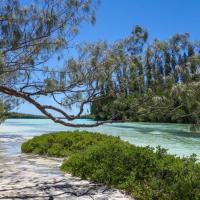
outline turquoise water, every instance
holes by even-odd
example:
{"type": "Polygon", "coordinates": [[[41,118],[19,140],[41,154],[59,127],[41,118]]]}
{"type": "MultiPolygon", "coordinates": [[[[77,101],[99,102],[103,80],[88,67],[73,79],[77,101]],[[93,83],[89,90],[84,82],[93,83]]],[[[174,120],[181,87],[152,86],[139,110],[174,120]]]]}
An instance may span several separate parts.
{"type": "MultiPolygon", "coordinates": [[[[139,146],[150,146],[155,147],[159,145],[165,148],[167,148],[169,153],[178,155],[179,156],[188,156],[194,153],[200,158],[200,134],[190,133],[189,125],[177,124],[146,123],[120,123],[116,124],[107,124],[99,127],[91,128],[84,129],[84,130],[95,131],[104,133],[116,136],[120,136],[120,138],[129,142],[135,144],[139,146]]],[[[61,125],[55,124],[50,120],[46,119],[10,119],[3,123],[0,127],[0,155],[9,154],[20,154],[20,146],[22,142],[34,136],[49,132],[58,131],[71,130],[75,130],[75,128],[65,127],[61,125]]],[[[80,120],[76,120],[76,123],[94,123],[90,120],[86,120],[82,119],[80,120]]]]}

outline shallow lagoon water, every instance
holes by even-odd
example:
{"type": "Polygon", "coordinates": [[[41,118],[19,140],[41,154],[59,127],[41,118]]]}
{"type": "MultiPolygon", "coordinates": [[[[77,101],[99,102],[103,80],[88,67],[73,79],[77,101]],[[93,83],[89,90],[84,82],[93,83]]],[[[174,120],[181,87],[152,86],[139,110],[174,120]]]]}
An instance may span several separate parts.
{"type": "MultiPolygon", "coordinates": [[[[169,153],[178,155],[179,156],[188,156],[194,153],[200,158],[200,133],[191,133],[189,125],[178,124],[146,123],[114,123],[112,124],[106,124],[98,127],[92,128],[85,128],[84,130],[99,132],[104,133],[111,135],[118,136],[122,139],[136,145],[141,146],[150,146],[155,147],[159,145],[167,149],[169,153]]],[[[10,119],[3,123],[0,127],[0,155],[13,155],[20,154],[20,147],[22,142],[36,135],[42,135],[40,134],[56,131],[75,130],[76,128],[65,127],[54,123],[50,120],[46,119],[10,119]]],[[[93,123],[93,120],[81,119],[76,121],[76,123],[93,123]]],[[[82,130],[81,128],[78,130],[82,130]]]]}
{"type": "MultiPolygon", "coordinates": [[[[10,119],[0,125],[0,199],[30,199],[46,200],[53,199],[84,200],[96,199],[114,200],[135,200],[118,190],[99,184],[95,184],[91,182],[82,180],[60,171],[59,167],[62,161],[58,159],[31,155],[27,154],[22,154],[20,149],[21,143],[33,136],[55,131],[75,130],[75,128],[65,127],[61,125],[55,124],[51,121],[47,119],[10,119]]],[[[85,130],[105,133],[111,135],[118,136],[122,139],[139,146],[151,146],[155,147],[159,145],[168,149],[169,153],[178,155],[179,156],[188,156],[194,153],[197,154],[200,161],[200,134],[190,133],[189,125],[173,124],[143,123],[114,123],[112,124],[106,124],[99,127],[92,128],[88,128],[85,130]]],[[[76,120],[76,123],[95,123],[91,120],[85,120],[76,120]]]]}

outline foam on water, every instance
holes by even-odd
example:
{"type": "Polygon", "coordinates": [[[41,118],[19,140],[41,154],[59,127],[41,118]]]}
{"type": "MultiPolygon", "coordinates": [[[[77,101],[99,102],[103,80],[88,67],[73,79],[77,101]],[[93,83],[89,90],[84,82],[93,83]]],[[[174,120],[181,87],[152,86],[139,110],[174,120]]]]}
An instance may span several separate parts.
{"type": "Polygon", "coordinates": [[[4,143],[15,142],[20,142],[24,140],[20,137],[0,137],[0,143],[4,143]]]}

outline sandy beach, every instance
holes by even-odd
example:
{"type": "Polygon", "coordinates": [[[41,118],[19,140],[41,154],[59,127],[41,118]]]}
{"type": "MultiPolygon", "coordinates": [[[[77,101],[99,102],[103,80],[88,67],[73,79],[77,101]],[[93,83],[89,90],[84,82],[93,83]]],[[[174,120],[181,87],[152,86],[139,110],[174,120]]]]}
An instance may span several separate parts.
{"type": "Polygon", "coordinates": [[[0,199],[34,199],[41,200],[66,199],[73,200],[77,199],[84,200],[88,200],[92,199],[99,200],[131,200],[132,198],[126,195],[115,189],[110,188],[103,185],[91,183],[91,182],[74,177],[69,174],[64,174],[59,170],[59,166],[61,163],[61,159],[49,158],[43,158],[35,156],[30,155],[18,154],[20,155],[5,157],[4,155],[1,159],[0,168],[0,199]]]}

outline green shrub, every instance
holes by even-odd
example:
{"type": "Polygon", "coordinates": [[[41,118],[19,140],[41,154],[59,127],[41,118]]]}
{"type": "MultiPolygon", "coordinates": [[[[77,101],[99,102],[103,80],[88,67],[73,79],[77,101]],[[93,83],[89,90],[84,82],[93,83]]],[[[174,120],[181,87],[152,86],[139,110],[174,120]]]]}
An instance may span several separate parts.
{"type": "Polygon", "coordinates": [[[103,183],[124,190],[128,193],[133,195],[136,199],[147,200],[200,200],[200,164],[196,162],[195,155],[188,158],[181,158],[167,154],[166,150],[159,147],[155,149],[148,147],[137,147],[112,136],[108,136],[96,133],[82,132],[75,132],[67,132],[53,133],[35,137],[22,145],[22,151],[24,152],[42,154],[61,157],[70,156],[69,159],[65,160],[61,167],[61,170],[72,173],[73,175],[92,180],[96,182],[103,183]]]}
{"type": "Polygon", "coordinates": [[[112,140],[119,141],[121,140],[117,137],[109,136],[97,133],[92,133],[85,131],[76,131],[72,132],[59,132],[41,135],[42,136],[36,136],[32,139],[22,144],[21,149],[23,153],[32,153],[42,155],[61,157],[65,157],[70,155],[74,153],[85,151],[88,147],[96,144],[100,142],[101,141],[112,140]]]}
{"type": "Polygon", "coordinates": [[[72,173],[74,175],[79,177],[114,186],[117,188],[122,189],[130,193],[135,197],[139,199],[150,200],[154,199],[171,200],[169,199],[178,200],[200,200],[200,165],[195,163],[195,159],[191,158],[183,159],[169,155],[162,148],[157,148],[156,153],[152,148],[146,147],[136,147],[125,142],[106,141],[105,143],[101,142],[97,145],[89,148],[84,152],[72,155],[69,159],[65,161],[61,167],[63,171],[72,173]]]}

